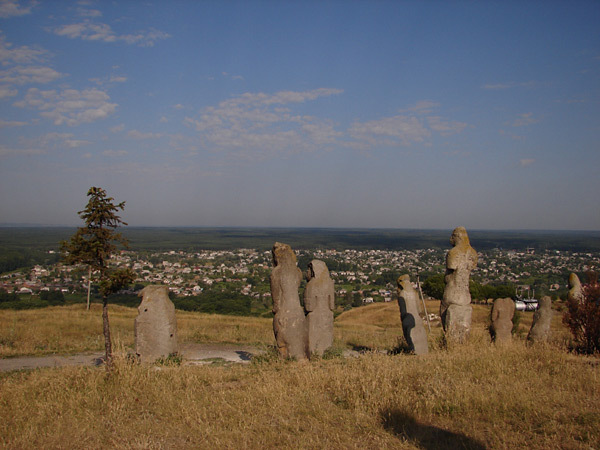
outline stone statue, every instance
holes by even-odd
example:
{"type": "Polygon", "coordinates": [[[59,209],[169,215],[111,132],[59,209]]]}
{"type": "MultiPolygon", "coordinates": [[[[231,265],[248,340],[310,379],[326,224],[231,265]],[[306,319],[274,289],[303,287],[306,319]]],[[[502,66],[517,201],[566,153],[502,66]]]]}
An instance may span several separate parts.
{"type": "Polygon", "coordinates": [[[553,313],[551,306],[552,302],[550,296],[544,296],[539,302],[537,311],[534,313],[532,325],[527,338],[528,343],[548,342],[550,334],[550,329],[553,313]]]}
{"type": "Polygon", "coordinates": [[[458,341],[463,341],[467,338],[470,331],[472,309],[469,288],[470,273],[477,265],[477,254],[470,244],[465,227],[456,227],[453,232],[450,241],[453,247],[447,254],[446,261],[445,287],[440,309],[440,314],[446,337],[458,341]]]}
{"type": "Polygon", "coordinates": [[[293,358],[300,360],[307,358],[307,334],[305,314],[300,304],[298,289],[302,278],[302,273],[296,264],[296,257],[289,245],[276,242],[272,250],[274,267],[271,273],[270,282],[274,316],[273,327],[279,353],[282,358],[293,358]]]}
{"type": "Polygon", "coordinates": [[[492,322],[490,330],[494,342],[499,343],[504,343],[509,342],[512,338],[512,330],[513,324],[512,320],[514,315],[515,307],[514,301],[510,298],[499,298],[494,301],[492,309],[491,318],[492,322]]]}
{"type": "Polygon", "coordinates": [[[306,318],[308,330],[308,351],[310,356],[315,355],[322,355],[333,343],[333,310],[335,307],[335,296],[334,283],[329,274],[328,268],[324,262],[316,259],[309,262],[306,278],[308,282],[304,292],[304,308],[307,314],[306,318]]]}
{"type": "Polygon", "coordinates": [[[583,303],[583,295],[582,286],[580,281],[578,277],[575,273],[570,273],[569,278],[568,284],[569,290],[567,296],[567,300],[575,300],[579,303],[583,303]]]}
{"type": "Polygon", "coordinates": [[[398,303],[400,311],[403,333],[406,341],[411,351],[418,355],[428,353],[428,345],[427,336],[423,322],[420,316],[418,307],[419,297],[410,280],[410,276],[406,274],[401,276],[397,280],[398,303]]]}
{"type": "Polygon", "coordinates": [[[138,308],[138,315],[134,321],[135,350],[136,354],[142,363],[153,363],[159,358],[165,358],[178,351],[177,330],[175,308],[168,295],[168,286],[152,285],[144,288],[138,295],[143,298],[138,308]]]}

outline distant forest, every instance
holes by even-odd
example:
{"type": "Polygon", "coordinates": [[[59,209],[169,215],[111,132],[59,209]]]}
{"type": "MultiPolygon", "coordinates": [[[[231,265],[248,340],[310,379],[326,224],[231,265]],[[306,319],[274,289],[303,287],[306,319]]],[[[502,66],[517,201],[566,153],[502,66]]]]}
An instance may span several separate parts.
{"type": "MultiPolygon", "coordinates": [[[[428,248],[447,248],[452,230],[374,229],[310,228],[203,228],[181,227],[124,227],[121,231],[129,239],[132,250],[172,250],[207,249],[224,250],[238,248],[254,248],[264,250],[270,249],[275,241],[285,242],[293,247],[304,249],[324,248],[342,250],[347,248],[393,250],[428,248]]],[[[600,251],[600,231],[506,231],[468,230],[471,243],[474,248],[484,250],[496,248],[523,250],[527,248],[578,251],[600,251]]],[[[7,249],[58,250],[59,242],[69,238],[74,232],[76,228],[62,227],[0,227],[0,248],[7,249]]]]}
{"type": "MultiPolygon", "coordinates": [[[[220,250],[247,248],[269,250],[276,241],[284,242],[297,249],[367,249],[393,250],[429,248],[450,248],[449,240],[452,230],[347,229],[311,228],[224,228],[158,227],[125,227],[121,231],[129,240],[131,250],[159,251],[176,250],[192,251],[209,249],[220,250]]],[[[529,247],[538,250],[555,250],[579,252],[600,252],[600,231],[504,231],[468,230],[472,246],[477,250],[487,250],[495,248],[523,250],[529,247]]],[[[57,262],[59,254],[47,254],[51,250],[58,251],[60,241],[68,239],[74,232],[76,228],[62,227],[0,227],[0,273],[37,264],[45,264],[57,262]]]]}

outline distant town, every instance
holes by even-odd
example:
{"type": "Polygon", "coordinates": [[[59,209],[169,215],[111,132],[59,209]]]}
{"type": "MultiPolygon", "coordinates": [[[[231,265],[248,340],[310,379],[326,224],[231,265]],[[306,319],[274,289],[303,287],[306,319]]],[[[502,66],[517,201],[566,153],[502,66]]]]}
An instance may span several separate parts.
{"type": "MultiPolygon", "coordinates": [[[[173,297],[199,296],[206,291],[217,289],[233,291],[268,304],[269,290],[269,275],[273,264],[270,251],[240,248],[234,250],[176,251],[121,251],[111,262],[116,266],[132,268],[137,275],[132,291],[149,284],[167,284],[173,297]]],[[[421,283],[433,276],[443,274],[446,250],[434,248],[415,250],[296,250],[300,269],[304,269],[311,258],[326,261],[336,285],[336,297],[352,299],[355,306],[366,303],[393,300],[396,285],[395,280],[399,274],[408,273],[414,283],[419,274],[421,283]]],[[[549,295],[555,298],[565,293],[569,272],[581,274],[600,267],[600,252],[579,252],[528,249],[523,251],[494,249],[479,252],[478,264],[472,275],[472,280],[482,285],[510,284],[523,297],[549,295]]],[[[18,270],[0,275],[0,288],[9,293],[26,294],[38,294],[44,291],[60,291],[67,295],[87,291],[89,273],[86,268],[66,265],[57,262],[49,265],[35,265],[29,270],[18,270]]]]}

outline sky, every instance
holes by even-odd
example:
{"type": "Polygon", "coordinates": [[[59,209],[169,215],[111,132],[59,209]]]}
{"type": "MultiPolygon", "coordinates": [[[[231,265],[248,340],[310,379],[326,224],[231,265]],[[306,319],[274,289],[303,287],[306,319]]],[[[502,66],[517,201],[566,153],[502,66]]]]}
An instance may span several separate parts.
{"type": "Polygon", "coordinates": [[[77,213],[85,207],[90,186],[102,187],[117,202],[127,202],[121,218],[133,226],[240,226],[452,229],[457,226],[478,229],[600,230],[600,2],[594,1],[256,1],[118,1],[0,0],[0,224],[82,225],[77,213]]]}

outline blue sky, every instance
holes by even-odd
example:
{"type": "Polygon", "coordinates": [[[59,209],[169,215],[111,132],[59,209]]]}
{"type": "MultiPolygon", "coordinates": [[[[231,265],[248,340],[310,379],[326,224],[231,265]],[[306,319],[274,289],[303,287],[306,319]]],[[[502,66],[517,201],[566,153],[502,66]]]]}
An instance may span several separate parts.
{"type": "Polygon", "coordinates": [[[76,212],[85,206],[87,188],[98,185],[127,206],[122,217],[132,226],[268,226],[425,228],[532,229],[600,229],[600,175],[600,2],[280,1],[32,1],[0,0],[0,223],[81,224],[76,212]]]}

